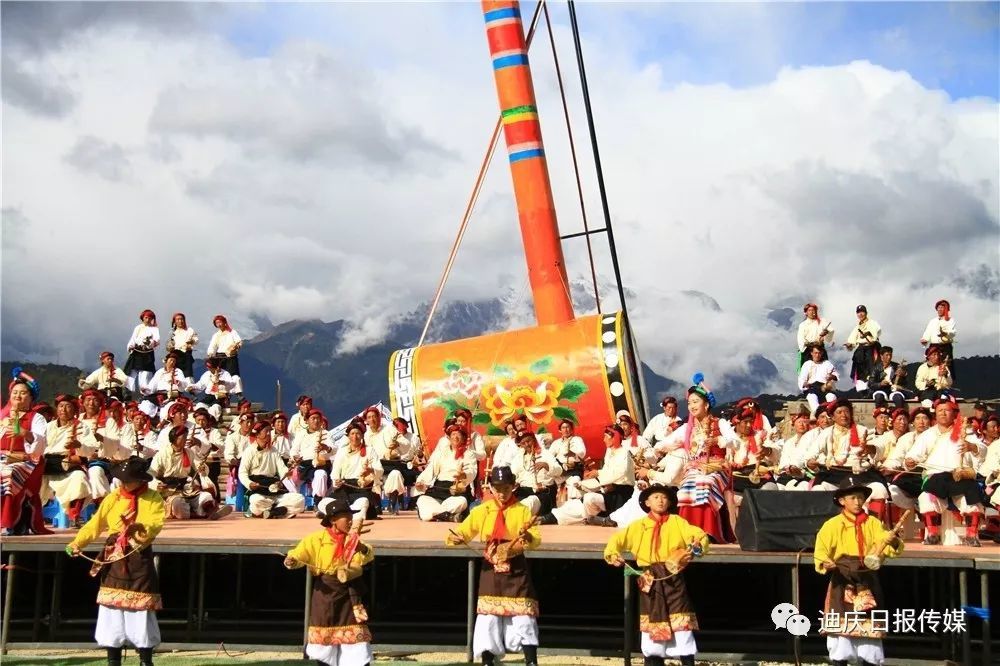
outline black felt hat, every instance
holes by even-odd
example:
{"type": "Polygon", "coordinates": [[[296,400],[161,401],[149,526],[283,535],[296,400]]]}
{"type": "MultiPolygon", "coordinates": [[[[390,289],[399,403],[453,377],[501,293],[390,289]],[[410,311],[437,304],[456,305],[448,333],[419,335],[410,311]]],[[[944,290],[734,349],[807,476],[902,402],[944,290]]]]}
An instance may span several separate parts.
{"type": "Polygon", "coordinates": [[[504,485],[516,485],[516,478],[509,466],[499,466],[492,469],[489,480],[491,486],[504,485]]]}
{"type": "Polygon", "coordinates": [[[863,492],[865,501],[872,493],[872,489],[863,481],[852,475],[845,478],[840,484],[834,495],[835,504],[840,498],[855,492],[863,492]]]}
{"type": "Polygon", "coordinates": [[[148,471],[150,461],[135,456],[115,465],[112,470],[111,476],[118,479],[124,483],[133,482],[148,482],[154,480],[148,471]]]}
{"type": "Polygon", "coordinates": [[[639,506],[647,514],[650,510],[647,504],[647,500],[653,493],[664,493],[668,499],[668,510],[677,507],[677,490],[675,487],[665,486],[661,484],[653,484],[641,491],[638,500],[639,506]]]}

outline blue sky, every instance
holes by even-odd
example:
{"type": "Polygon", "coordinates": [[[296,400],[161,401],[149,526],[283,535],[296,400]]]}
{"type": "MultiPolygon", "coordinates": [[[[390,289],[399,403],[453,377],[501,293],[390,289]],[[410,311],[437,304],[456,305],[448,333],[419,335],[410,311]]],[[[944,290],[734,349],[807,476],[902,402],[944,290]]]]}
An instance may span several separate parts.
{"type": "MultiPolygon", "coordinates": [[[[837,65],[864,59],[891,69],[905,70],[927,87],[944,89],[952,98],[976,96],[998,98],[998,55],[1000,48],[1000,3],[853,2],[845,3],[646,3],[578,3],[578,14],[586,39],[628,43],[637,65],[659,67],[664,85],[680,83],[724,83],[739,87],[766,83],[784,66],[837,65]]],[[[479,3],[431,4],[380,3],[367,5],[349,4],[280,4],[244,6],[219,16],[219,30],[246,55],[262,55],[290,39],[310,39],[358,51],[373,65],[399,58],[421,58],[412,45],[413,31],[430,22],[464,42],[481,30],[479,3]],[[393,38],[395,30],[409,35],[399,41],[393,38]],[[372,34],[385,38],[372,43],[372,34]]],[[[568,24],[565,7],[554,2],[550,11],[556,24],[568,24]]],[[[600,53],[587,53],[591,66],[600,66],[600,53]]],[[[524,15],[529,17],[535,3],[523,4],[524,15]]]]}

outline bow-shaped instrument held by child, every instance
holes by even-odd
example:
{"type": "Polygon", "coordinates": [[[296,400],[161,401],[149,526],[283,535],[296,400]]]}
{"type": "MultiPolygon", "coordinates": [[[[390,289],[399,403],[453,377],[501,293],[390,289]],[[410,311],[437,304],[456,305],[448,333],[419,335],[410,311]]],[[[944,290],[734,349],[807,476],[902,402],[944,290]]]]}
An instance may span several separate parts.
{"type": "Polygon", "coordinates": [[[862,560],[865,567],[870,570],[876,570],[880,568],[884,560],[884,550],[893,541],[897,539],[907,521],[912,519],[914,513],[912,509],[907,509],[900,518],[893,528],[893,529],[886,533],[884,537],[871,547],[864,555],[862,560]]]}
{"type": "Polygon", "coordinates": [[[491,541],[484,552],[484,556],[493,566],[495,573],[508,573],[510,569],[509,560],[523,553],[523,547],[529,537],[529,530],[539,521],[536,515],[522,527],[516,537],[509,541],[491,541]]]}

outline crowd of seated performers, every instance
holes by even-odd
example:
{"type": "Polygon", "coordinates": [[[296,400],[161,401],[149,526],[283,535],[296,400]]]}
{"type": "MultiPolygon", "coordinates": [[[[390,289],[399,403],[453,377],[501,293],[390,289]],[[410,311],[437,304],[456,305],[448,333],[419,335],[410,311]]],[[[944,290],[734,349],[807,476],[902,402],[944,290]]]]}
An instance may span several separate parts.
{"type": "Polygon", "coordinates": [[[404,419],[387,420],[378,407],[369,407],[335,438],[324,415],[305,394],[296,400],[296,413],[254,413],[244,400],[227,432],[221,432],[216,408],[180,395],[169,402],[163,419],[146,414],[135,400],[125,403],[91,387],[78,396],[59,395],[51,406],[36,402],[37,384],[23,373],[12,382],[2,422],[3,529],[8,533],[44,532],[40,508],[52,499],[73,525],[81,523],[88,504],[98,505],[117,483],[109,473],[114,464],[136,456],[148,460],[153,486],[164,495],[169,519],[218,519],[236,510],[251,518],[293,517],[331,496],[346,500],[359,521],[413,510],[422,521],[460,521],[490,491],[486,480],[492,467],[510,467],[516,481],[515,495],[543,525],[623,526],[641,515],[637,495],[652,483],[676,488],[679,514],[719,543],[729,542],[745,490],[787,491],[835,490],[847,475],[868,485],[867,512],[890,524],[902,510],[913,509],[919,516],[925,544],[941,543],[942,514],[950,513],[964,529],[963,545],[979,546],[981,531],[997,536],[996,506],[1000,505],[1000,420],[979,403],[972,417],[963,420],[955,397],[940,393],[929,407],[876,406],[869,423],[859,423],[848,398],[817,402],[773,425],[752,397],[739,400],[727,419],[715,414],[715,396],[701,381],[687,390],[687,420],[678,417],[678,401],[670,395],[661,400],[662,411],[643,428],[624,410],[603,431],[603,457],[594,460],[569,419],[558,423],[558,436],[537,433],[523,414],[508,422],[502,439],[483,437],[473,426],[471,413],[461,409],[450,417],[432,450],[413,433],[404,419]]]}
{"type": "Polygon", "coordinates": [[[957,330],[948,300],[939,300],[935,305],[936,316],[930,319],[919,340],[924,349],[925,362],[919,366],[914,377],[909,377],[905,363],[894,362],[894,348],[883,343],[883,329],[871,318],[865,305],[857,305],[856,322],[842,347],[851,352],[850,385],[846,391],[842,390],[841,376],[829,358],[829,351],[834,348],[834,327],[830,320],[820,317],[818,305],[809,302],[803,307],[804,317],[797,330],[797,345],[799,356],[797,388],[806,398],[813,410],[822,402],[829,402],[843,395],[874,399],[881,406],[891,403],[898,408],[914,399],[930,410],[938,397],[956,394],[954,364],[954,346],[957,330]]]}

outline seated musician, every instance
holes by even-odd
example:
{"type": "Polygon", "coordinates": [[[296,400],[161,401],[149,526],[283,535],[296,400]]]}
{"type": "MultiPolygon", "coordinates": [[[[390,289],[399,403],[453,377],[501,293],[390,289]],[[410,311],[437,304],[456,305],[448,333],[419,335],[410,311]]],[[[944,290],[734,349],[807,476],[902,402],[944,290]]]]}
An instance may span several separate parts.
{"type": "Polygon", "coordinates": [[[985,497],[989,500],[988,525],[986,529],[996,543],[1000,543],[1000,518],[996,515],[1000,507],[1000,481],[1000,416],[993,414],[984,417],[982,432],[982,440],[987,449],[985,458],[979,469],[979,479],[983,485],[985,497]]]}
{"type": "Polygon", "coordinates": [[[169,446],[170,442],[169,432],[172,427],[183,426],[187,426],[188,422],[188,410],[185,402],[175,401],[168,410],[166,416],[168,421],[163,423],[156,439],[156,449],[160,450],[169,446]]]}
{"type": "MultiPolygon", "coordinates": [[[[515,432],[528,431],[533,431],[537,424],[533,424],[529,419],[527,415],[523,413],[516,413],[511,420],[514,426],[515,432]]],[[[536,437],[540,445],[546,448],[552,437],[549,433],[545,433],[536,433],[536,437]]]]}
{"type": "Polygon", "coordinates": [[[303,496],[297,492],[290,478],[290,470],[273,447],[271,426],[263,421],[255,424],[251,430],[253,445],[245,451],[241,460],[238,474],[241,483],[249,490],[249,516],[267,518],[293,517],[305,510],[305,501],[303,496]]]}
{"type": "Polygon", "coordinates": [[[214,485],[207,476],[207,469],[198,470],[192,448],[200,445],[186,426],[174,426],[169,429],[169,445],[157,451],[150,463],[149,472],[155,479],[150,486],[159,491],[164,498],[167,516],[179,520],[187,520],[193,518],[204,518],[216,520],[231,513],[233,509],[230,505],[219,506],[217,496],[213,495],[214,485]]]}
{"type": "Polygon", "coordinates": [[[681,420],[678,416],[678,407],[676,398],[672,396],[666,396],[661,401],[662,413],[655,416],[650,420],[642,434],[645,439],[653,445],[664,439],[682,424],[681,420]]]}
{"type": "Polygon", "coordinates": [[[518,447],[516,440],[517,431],[512,420],[507,420],[504,425],[505,436],[498,443],[492,454],[491,468],[505,466],[509,467],[513,459],[519,454],[518,447]]]}
{"type": "Polygon", "coordinates": [[[330,434],[324,426],[325,420],[323,413],[318,409],[309,410],[306,430],[294,438],[292,445],[292,457],[291,464],[296,465],[300,484],[308,484],[314,500],[313,507],[318,506],[319,500],[327,495],[334,451],[330,434]]]}
{"type": "Polygon", "coordinates": [[[585,444],[582,438],[575,435],[575,425],[568,419],[563,419],[559,425],[560,438],[556,439],[549,445],[548,450],[560,465],[562,472],[556,482],[565,488],[566,499],[582,499],[582,494],[579,484],[584,474],[584,465],[587,458],[587,452],[585,444]]]}
{"type": "Polygon", "coordinates": [[[120,441],[120,445],[128,450],[129,457],[140,457],[146,459],[151,459],[157,450],[157,434],[151,429],[149,416],[135,409],[123,428],[120,441]]]}
{"type": "Polygon", "coordinates": [[[255,421],[253,413],[244,413],[237,418],[237,428],[226,435],[223,455],[228,462],[228,475],[226,493],[227,497],[233,497],[238,510],[246,510],[246,487],[239,481],[238,472],[240,462],[245,451],[253,445],[250,433],[255,421]]]}
{"type": "Polygon", "coordinates": [[[97,502],[110,493],[112,480],[111,473],[114,464],[126,460],[129,452],[120,450],[117,439],[107,436],[107,415],[104,409],[104,395],[95,389],[88,389],[80,396],[84,412],[80,415],[81,431],[80,441],[92,452],[88,460],[87,471],[92,499],[97,502]]]}
{"type": "Polygon", "coordinates": [[[297,436],[306,432],[308,428],[308,413],[313,407],[312,397],[305,395],[300,395],[296,401],[297,412],[289,419],[289,430],[293,443],[297,436]]]}
{"type": "Polygon", "coordinates": [[[79,405],[76,399],[67,395],[59,395],[55,397],[56,419],[47,425],[45,440],[46,444],[44,455],[45,464],[43,481],[41,489],[41,501],[43,506],[54,496],[76,528],[83,524],[80,514],[86,501],[91,495],[87,472],[87,460],[94,454],[95,450],[82,444],[83,427],[78,418],[79,405]]]}
{"type": "Polygon", "coordinates": [[[849,476],[857,481],[864,481],[872,491],[866,500],[866,509],[873,515],[883,518],[889,491],[884,479],[877,469],[877,462],[881,453],[880,444],[873,439],[873,433],[867,428],[855,422],[852,404],[847,398],[836,400],[833,410],[834,425],[821,433],[812,453],[816,456],[807,461],[807,468],[815,473],[813,490],[835,491],[843,480],[849,476]]]}
{"type": "Polygon", "coordinates": [[[86,377],[78,382],[79,388],[84,389],[95,389],[99,391],[107,398],[114,397],[120,400],[124,400],[124,388],[129,378],[123,370],[114,365],[115,355],[109,351],[102,351],[99,358],[101,366],[86,377]]]}
{"type": "Polygon", "coordinates": [[[239,335],[229,324],[225,316],[220,314],[213,317],[213,326],[217,329],[210,340],[206,353],[206,358],[213,358],[218,361],[222,369],[229,373],[235,383],[232,393],[239,398],[242,396],[243,390],[241,379],[238,352],[242,345],[242,340],[239,335]]]}
{"type": "Polygon", "coordinates": [[[142,392],[145,397],[144,400],[151,402],[159,407],[161,420],[166,416],[170,406],[189,386],[189,382],[177,365],[177,353],[171,352],[164,357],[164,367],[156,371],[142,392]]]}
{"type": "Polygon", "coordinates": [[[733,444],[722,436],[719,419],[711,414],[716,402],[714,394],[703,384],[703,376],[699,373],[694,376],[696,383],[688,389],[688,421],[657,446],[669,462],[667,476],[680,477],[678,496],[679,514],[690,523],[704,530],[715,543],[726,543],[734,540],[729,519],[728,497],[731,492],[726,463],[727,448],[733,444]]]}
{"type": "Polygon", "coordinates": [[[730,419],[734,432],[729,438],[730,444],[727,448],[726,458],[732,468],[734,498],[738,507],[745,489],[762,489],[773,490],[778,488],[773,479],[772,469],[775,460],[773,441],[763,429],[754,430],[755,410],[753,401],[745,403],[742,408],[734,413],[730,419]]]}
{"type": "Polygon", "coordinates": [[[953,346],[957,331],[955,321],[950,312],[950,304],[947,300],[941,299],[935,305],[936,316],[929,321],[920,340],[921,345],[936,345],[939,349],[942,364],[948,366],[950,377],[954,382],[954,369],[953,365],[954,355],[954,350],[953,346]]]}
{"type": "Polygon", "coordinates": [[[809,348],[809,359],[801,367],[798,378],[798,385],[806,399],[812,412],[815,413],[820,403],[834,401],[837,397],[835,393],[838,376],[834,367],[828,359],[826,349],[820,346],[815,345],[809,348]]]}
{"type": "Polygon", "coordinates": [[[39,385],[34,378],[15,366],[12,370],[12,380],[8,385],[8,402],[0,411],[0,529],[4,535],[47,534],[51,532],[44,525],[40,496],[44,470],[42,455],[45,449],[47,424],[44,417],[32,408],[32,403],[39,395],[39,385]]]}
{"type": "Polygon", "coordinates": [[[465,430],[456,424],[447,429],[448,445],[437,445],[430,457],[426,467],[417,478],[414,488],[414,494],[418,495],[416,505],[419,518],[424,521],[460,522],[462,514],[467,510],[471,497],[471,490],[476,478],[478,467],[478,460],[474,451],[469,447],[468,436],[465,430]]]}
{"type": "MultiPolygon", "coordinates": [[[[388,434],[388,438],[374,438],[374,447],[380,460],[384,475],[383,492],[389,501],[389,510],[392,515],[398,515],[402,501],[409,487],[414,484],[420,471],[414,470],[411,464],[416,453],[420,450],[422,445],[418,436],[414,433],[408,432],[408,422],[403,418],[395,417],[390,427],[382,428],[379,432],[388,434]]],[[[367,440],[370,430],[365,433],[367,440]]]]}
{"type": "Polygon", "coordinates": [[[927,410],[923,410],[922,424],[919,431],[910,431],[910,416],[905,409],[895,409],[891,415],[892,428],[882,435],[881,444],[884,450],[880,471],[888,484],[891,502],[893,506],[903,510],[910,509],[916,510],[917,506],[916,502],[921,490],[922,480],[919,473],[905,471],[903,464],[918,434],[926,430],[930,423],[927,410]]]}
{"type": "Polygon", "coordinates": [[[982,493],[976,478],[976,467],[985,454],[986,447],[976,436],[965,434],[957,403],[954,399],[942,398],[934,402],[935,424],[918,437],[904,460],[904,470],[914,470],[920,465],[923,469],[922,491],[918,497],[918,506],[926,528],[924,544],[933,545],[940,544],[941,514],[948,509],[948,501],[952,502],[964,520],[967,535],[962,538],[962,545],[979,547],[978,530],[983,509],[982,493]]]}
{"type": "Polygon", "coordinates": [[[924,407],[931,408],[934,402],[942,395],[947,395],[953,384],[951,373],[948,366],[942,361],[940,347],[932,343],[925,351],[926,361],[918,367],[915,383],[918,396],[924,407]]]}
{"type": "Polygon", "coordinates": [[[634,461],[628,447],[624,445],[624,431],[618,424],[611,424],[605,428],[604,435],[605,453],[603,465],[600,470],[585,473],[585,478],[579,484],[583,494],[581,499],[569,500],[559,507],[554,508],[550,513],[541,515],[540,524],[558,524],[562,525],[583,524],[612,527],[616,526],[608,515],[626,504],[633,494],[636,481],[634,461]]]}
{"type": "Polygon", "coordinates": [[[517,483],[514,493],[518,500],[530,509],[533,515],[543,515],[551,512],[556,503],[557,478],[561,476],[562,468],[553,455],[541,447],[533,433],[525,431],[517,434],[517,442],[520,449],[511,462],[510,468],[514,475],[517,483]]]}
{"type": "Polygon", "coordinates": [[[627,410],[619,410],[616,415],[616,420],[618,425],[624,433],[623,444],[629,451],[630,455],[634,456],[640,456],[650,462],[655,462],[657,459],[656,453],[652,448],[650,442],[643,437],[638,426],[627,410]]]}
{"type": "Polygon", "coordinates": [[[208,477],[214,480],[218,479],[221,473],[221,462],[225,449],[226,444],[216,425],[215,417],[203,407],[195,410],[194,415],[194,437],[201,441],[201,447],[194,453],[198,463],[204,463],[208,470],[208,477]]]}
{"type": "Polygon", "coordinates": [[[473,429],[472,418],[472,414],[470,410],[463,408],[459,408],[454,414],[456,425],[464,430],[468,434],[469,444],[469,448],[473,450],[478,460],[482,461],[486,459],[487,452],[484,439],[478,432],[473,429]]]}
{"type": "Polygon", "coordinates": [[[280,410],[275,412],[271,415],[272,439],[272,447],[287,465],[291,458],[292,450],[292,438],[288,428],[288,418],[286,414],[280,410]]]}
{"type": "Polygon", "coordinates": [[[207,405],[219,405],[223,407],[229,406],[229,395],[235,392],[236,382],[228,372],[220,367],[219,360],[210,357],[205,359],[205,365],[206,369],[197,382],[190,384],[187,390],[195,395],[196,400],[207,405]]]}
{"type": "Polygon", "coordinates": [[[904,383],[906,379],[906,368],[892,361],[893,353],[893,348],[889,346],[882,346],[879,353],[879,360],[875,362],[868,383],[874,400],[877,406],[883,407],[890,401],[898,408],[904,407],[905,401],[909,396],[909,392],[904,389],[904,383]]]}
{"type": "Polygon", "coordinates": [[[331,479],[332,489],[328,496],[345,499],[355,513],[357,520],[377,518],[381,512],[381,504],[380,500],[383,469],[380,462],[378,453],[374,448],[366,446],[364,438],[364,424],[353,420],[348,426],[346,433],[348,444],[337,451],[332,462],[331,479]]]}
{"type": "Polygon", "coordinates": [[[792,417],[792,435],[779,443],[780,451],[778,465],[778,473],[774,480],[780,490],[808,490],[811,478],[805,473],[805,461],[809,443],[810,413],[804,406],[801,411],[792,417]]]}

